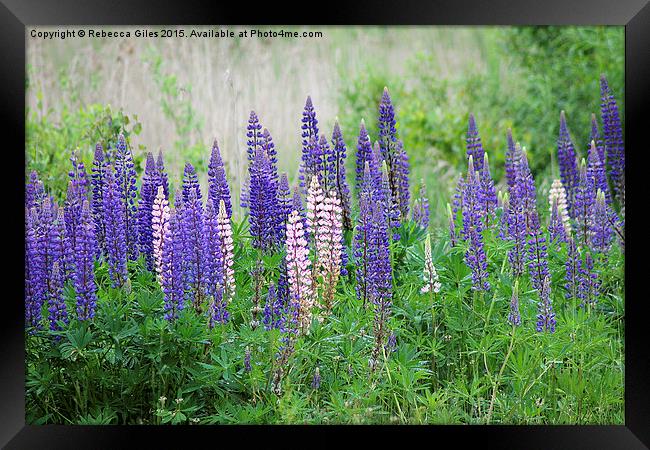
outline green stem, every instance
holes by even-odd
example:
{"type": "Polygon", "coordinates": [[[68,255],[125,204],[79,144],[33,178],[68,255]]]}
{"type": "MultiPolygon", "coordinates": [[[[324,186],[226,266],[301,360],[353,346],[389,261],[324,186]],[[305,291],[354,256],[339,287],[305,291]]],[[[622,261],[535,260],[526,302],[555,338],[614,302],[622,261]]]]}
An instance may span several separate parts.
{"type": "Polygon", "coordinates": [[[510,344],[502,365],[493,385],[493,389],[488,411],[486,419],[486,423],[489,424],[492,416],[494,404],[499,383],[502,375],[505,369],[507,362],[512,351],[514,346],[515,330],[514,324],[512,327],[510,344]]]}

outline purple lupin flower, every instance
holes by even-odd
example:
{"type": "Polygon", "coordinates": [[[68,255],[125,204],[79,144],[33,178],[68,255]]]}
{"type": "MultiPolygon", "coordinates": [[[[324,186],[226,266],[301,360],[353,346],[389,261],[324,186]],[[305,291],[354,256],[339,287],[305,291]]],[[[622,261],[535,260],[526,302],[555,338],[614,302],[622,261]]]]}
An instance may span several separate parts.
{"type": "Polygon", "coordinates": [[[126,232],[126,239],[127,257],[131,260],[136,260],[138,255],[137,240],[137,226],[136,217],[137,213],[136,204],[137,191],[136,184],[136,172],[134,168],[133,156],[126,143],[124,136],[120,133],[116,149],[115,172],[115,177],[118,183],[122,205],[124,212],[124,225],[126,232]]]}
{"type": "Polygon", "coordinates": [[[592,307],[596,304],[600,288],[600,282],[598,279],[598,275],[594,270],[594,261],[590,252],[586,252],[584,264],[579,268],[578,283],[577,298],[581,300],[580,306],[583,307],[587,306],[592,307]]]}
{"type": "Polygon", "coordinates": [[[551,296],[550,277],[546,276],[543,280],[541,286],[541,290],[539,291],[540,301],[538,304],[538,309],[539,313],[537,316],[537,322],[536,326],[537,332],[545,332],[554,333],[556,325],[555,314],[552,307],[551,296]]]}
{"type": "Polygon", "coordinates": [[[603,126],[603,134],[605,145],[607,163],[609,167],[610,179],[614,188],[614,193],[622,204],[624,204],[625,176],[625,152],[622,127],[617,104],[615,99],[610,89],[605,75],[601,75],[600,79],[601,97],[601,114],[603,126]]]}
{"type": "Polygon", "coordinates": [[[372,214],[371,207],[370,170],[369,165],[366,161],[365,176],[366,181],[362,182],[363,188],[359,195],[359,213],[354,234],[354,243],[353,254],[355,262],[355,268],[356,282],[355,287],[357,299],[361,300],[364,307],[369,298],[369,287],[368,278],[372,249],[370,240],[372,236],[372,214]]]}
{"type": "Polygon", "coordinates": [[[409,213],[410,195],[410,185],[409,180],[410,166],[407,154],[403,147],[403,142],[398,139],[395,151],[396,151],[396,159],[394,168],[397,188],[397,202],[400,214],[400,222],[406,219],[409,213]]]}
{"type": "Polygon", "coordinates": [[[288,222],[288,217],[292,209],[293,198],[286,173],[282,173],[278,186],[277,195],[277,202],[279,218],[279,222],[281,226],[281,242],[283,242],[286,237],[286,226],[288,222]]]}
{"type": "MultiPolygon", "coordinates": [[[[594,141],[597,149],[599,158],[601,162],[605,165],[606,157],[605,148],[605,144],[599,131],[596,115],[593,112],[591,115],[591,130],[589,140],[589,142],[594,141]]],[[[592,147],[590,143],[588,147],[592,147]]]]}
{"type": "Polygon", "coordinates": [[[551,209],[551,214],[550,221],[548,227],[549,237],[549,241],[558,244],[562,243],[567,241],[566,230],[559,212],[558,205],[558,198],[553,198],[551,209]]]}
{"type": "Polygon", "coordinates": [[[321,382],[321,377],[319,367],[316,367],[315,372],[312,379],[311,385],[312,389],[317,390],[319,389],[321,382]]]}
{"type": "Polygon", "coordinates": [[[250,182],[249,195],[249,216],[250,232],[253,239],[252,246],[257,249],[267,252],[274,248],[279,241],[277,233],[277,186],[272,183],[269,160],[263,148],[258,148],[254,158],[249,167],[249,178],[250,182]]]}
{"type": "Polygon", "coordinates": [[[98,248],[101,253],[105,253],[106,246],[105,227],[103,221],[104,216],[103,207],[103,192],[105,188],[105,180],[108,166],[108,162],[104,159],[104,150],[99,142],[95,148],[94,158],[91,171],[92,172],[91,179],[92,198],[91,207],[95,230],[98,242],[98,248]]]}
{"type": "Polygon", "coordinates": [[[582,266],[582,262],[579,251],[572,236],[568,236],[567,249],[567,259],[565,263],[565,291],[566,289],[565,297],[569,299],[578,297],[579,283],[579,276],[582,266]]]}
{"type": "Polygon", "coordinates": [[[49,231],[49,252],[51,256],[52,266],[55,262],[59,264],[59,268],[61,272],[61,276],[65,278],[66,248],[65,221],[63,208],[57,207],[55,217],[49,231]]]}
{"type": "Polygon", "coordinates": [[[412,211],[412,220],[421,228],[426,230],[429,226],[430,215],[429,206],[429,201],[428,199],[425,182],[422,178],[419,186],[418,195],[415,200],[412,211]]]}
{"type": "Polygon", "coordinates": [[[299,184],[302,191],[305,192],[309,182],[308,178],[315,173],[315,162],[313,158],[314,154],[313,147],[310,143],[313,139],[314,143],[319,143],[319,138],[318,121],[316,117],[316,113],[310,96],[308,95],[302,115],[301,123],[302,151],[302,160],[301,169],[299,177],[299,184]]]}
{"type": "Polygon", "coordinates": [[[282,317],[284,310],[284,305],[282,299],[279,295],[275,285],[272,282],[269,287],[264,309],[263,314],[263,322],[264,326],[267,331],[273,329],[280,328],[282,321],[282,317]]]}
{"type": "Polygon", "coordinates": [[[332,146],[333,150],[336,192],[340,199],[343,213],[343,224],[345,230],[352,230],[352,220],[350,202],[350,191],[346,177],[346,154],[347,150],[340,127],[337,119],[334,125],[332,136],[332,146]]]}
{"type": "Polygon", "coordinates": [[[159,181],[162,186],[164,190],[165,199],[169,199],[169,188],[168,175],[165,169],[162,151],[159,151],[156,163],[156,168],[158,172],[159,176],[159,181]]]}
{"type": "Polygon", "coordinates": [[[364,180],[364,169],[367,162],[371,163],[373,149],[368,133],[366,129],[364,120],[362,118],[361,122],[357,146],[356,161],[356,180],[355,184],[357,192],[362,191],[362,184],[364,180]]]}
{"type": "Polygon", "coordinates": [[[216,139],[215,138],[212,148],[210,161],[208,167],[208,196],[211,198],[214,205],[219,205],[220,200],[224,200],[228,217],[232,217],[232,207],[230,189],[227,181],[224,164],[221,156],[219,147],[216,139]]]}
{"type": "Polygon", "coordinates": [[[611,203],[611,198],[609,194],[609,189],[604,162],[604,161],[600,159],[597,147],[594,140],[592,140],[588,153],[587,166],[587,176],[590,182],[593,186],[594,191],[601,190],[605,196],[606,201],[608,205],[611,203]]]}
{"type": "Polygon", "coordinates": [[[48,290],[48,318],[50,325],[50,330],[62,330],[60,323],[68,324],[69,322],[66,306],[63,295],[63,290],[64,278],[58,261],[53,263],[48,290]]]}
{"type": "Polygon", "coordinates": [[[379,138],[382,159],[392,163],[392,155],[394,146],[397,141],[396,124],[394,108],[387,87],[384,88],[379,106],[378,120],[379,138]]]}
{"type": "Polygon", "coordinates": [[[379,202],[373,202],[372,209],[372,215],[370,245],[371,249],[370,256],[368,278],[370,300],[374,307],[374,314],[373,331],[375,343],[370,362],[371,371],[376,368],[379,360],[379,353],[384,346],[386,338],[389,334],[388,324],[392,303],[392,272],[389,246],[390,242],[388,218],[385,210],[379,202]]]}
{"type": "Polygon", "coordinates": [[[165,231],[163,249],[162,268],[161,283],[164,296],[164,300],[165,320],[172,321],[177,318],[179,313],[184,307],[184,290],[185,282],[183,278],[184,240],[182,226],[182,217],[175,209],[170,210],[169,226],[165,231]]]}
{"type": "Polygon", "coordinates": [[[513,141],[512,130],[508,127],[507,134],[507,149],[505,155],[505,170],[506,178],[508,189],[512,189],[515,184],[515,177],[516,175],[515,168],[517,156],[517,153],[514,140],[513,141]]]}
{"type": "Polygon", "coordinates": [[[610,220],[615,214],[607,204],[605,195],[602,190],[598,189],[592,215],[590,232],[590,240],[592,251],[605,253],[609,250],[614,233],[614,229],[610,220]]]}
{"type": "Polygon", "coordinates": [[[46,295],[46,269],[43,255],[39,248],[40,244],[39,233],[40,235],[38,211],[36,207],[32,207],[30,211],[26,209],[25,260],[25,303],[26,325],[29,328],[41,329],[42,308],[46,295]]]}
{"type": "Polygon", "coordinates": [[[29,210],[33,207],[40,206],[45,196],[44,187],[42,181],[39,180],[37,171],[32,171],[30,174],[29,181],[26,186],[25,195],[25,207],[29,210]]]}
{"type": "Polygon", "coordinates": [[[590,235],[589,231],[592,227],[592,213],[595,203],[596,192],[594,184],[588,179],[586,164],[583,158],[580,167],[580,171],[579,180],[576,186],[575,190],[574,209],[573,213],[576,221],[576,238],[585,246],[589,246],[590,242],[590,235]]]}
{"type": "Polygon", "coordinates": [[[224,299],[223,291],[224,291],[223,287],[220,285],[216,287],[209,306],[209,328],[212,329],[217,324],[223,324],[227,323],[229,318],[229,314],[226,308],[226,302],[224,299]]]}
{"type": "Polygon", "coordinates": [[[481,140],[476,123],[474,115],[470,112],[468,124],[468,129],[466,137],[466,154],[468,158],[472,156],[474,160],[474,165],[476,170],[481,173],[483,169],[484,159],[484,152],[481,140]]]}
{"type": "Polygon", "coordinates": [[[152,227],[153,211],[153,205],[159,183],[159,175],[156,168],[156,164],[153,155],[149,151],[146,158],[146,168],[143,176],[137,212],[138,244],[139,252],[144,256],[146,264],[148,270],[152,271],[154,267],[153,262],[153,231],[152,227]]]}
{"type": "Polygon", "coordinates": [[[465,254],[465,261],[472,271],[472,289],[480,291],[488,291],[490,287],[487,270],[487,261],[484,249],[482,233],[483,228],[479,198],[480,192],[480,181],[478,172],[474,170],[473,159],[473,155],[470,155],[468,165],[468,171],[464,186],[462,200],[462,211],[463,223],[462,236],[468,243],[468,248],[465,254]]]}
{"type": "Polygon", "coordinates": [[[200,202],[202,200],[202,196],[198,180],[198,176],[195,169],[192,164],[186,163],[184,168],[184,172],[182,186],[182,191],[183,201],[186,205],[189,201],[191,192],[194,191],[195,193],[196,200],[200,202]]]}
{"type": "Polygon", "coordinates": [[[528,252],[528,266],[533,288],[541,291],[543,282],[545,278],[550,276],[548,267],[546,239],[542,231],[539,221],[539,217],[536,210],[529,218],[529,236],[527,248],[528,252]]]}
{"type": "Polygon", "coordinates": [[[262,126],[259,121],[258,117],[255,111],[251,111],[249,117],[246,136],[247,136],[247,149],[248,161],[250,162],[254,160],[257,149],[262,147],[264,140],[262,134],[262,126]]]}
{"type": "Polygon", "coordinates": [[[188,289],[188,300],[191,301],[196,311],[200,313],[202,303],[207,293],[207,275],[205,264],[206,260],[205,249],[203,244],[205,229],[202,203],[197,194],[198,189],[189,188],[188,199],[184,201],[182,210],[183,232],[185,239],[184,270],[185,278],[185,282],[188,289]]]}
{"type": "Polygon", "coordinates": [[[336,189],[336,158],[333,151],[324,135],[320,135],[318,146],[313,148],[319,152],[313,156],[316,163],[317,172],[319,177],[319,181],[326,192],[332,189],[336,189]]]}
{"type": "Polygon", "coordinates": [[[105,227],[106,239],[106,257],[108,264],[109,275],[114,286],[123,286],[127,278],[127,268],[126,237],[124,223],[124,211],[121,207],[121,202],[118,183],[113,174],[113,171],[109,169],[106,173],[104,184],[103,197],[102,202],[104,206],[104,215],[103,222],[105,227]]]}
{"type": "Polygon", "coordinates": [[[574,211],[573,213],[576,192],[576,188],[578,183],[578,174],[576,154],[568,130],[564,111],[561,111],[560,118],[560,129],[557,143],[558,149],[558,163],[560,171],[560,179],[566,191],[568,203],[568,210],[570,215],[574,218],[574,211]]]}
{"type": "Polygon", "coordinates": [[[508,320],[512,325],[516,327],[521,325],[521,318],[519,308],[519,299],[518,288],[519,280],[516,278],[511,299],[510,306],[510,311],[508,316],[508,320]]]}
{"type": "Polygon", "coordinates": [[[489,162],[487,153],[484,153],[484,161],[483,168],[480,174],[480,178],[479,182],[480,184],[478,200],[480,205],[481,214],[485,224],[485,228],[488,228],[494,217],[497,204],[497,195],[493,180],[489,168],[489,162]]]}
{"type": "Polygon", "coordinates": [[[453,207],[452,209],[454,217],[457,217],[457,212],[461,209],[462,199],[462,195],[464,188],[464,178],[462,174],[460,174],[455,187],[453,200],[452,203],[453,207]]]}
{"type": "Polygon", "coordinates": [[[94,226],[88,201],[84,199],[82,205],[82,209],[77,229],[77,234],[74,251],[75,251],[74,282],[77,306],[77,316],[80,321],[88,320],[93,318],[95,313],[96,298],[96,288],[94,270],[94,258],[96,251],[96,240],[94,234],[94,226]]]}

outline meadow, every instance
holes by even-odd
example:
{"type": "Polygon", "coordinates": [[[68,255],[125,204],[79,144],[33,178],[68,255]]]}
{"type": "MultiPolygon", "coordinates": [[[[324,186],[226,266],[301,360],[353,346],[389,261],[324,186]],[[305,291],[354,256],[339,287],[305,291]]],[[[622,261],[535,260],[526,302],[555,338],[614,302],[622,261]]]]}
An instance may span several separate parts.
{"type": "MultiPolygon", "coordinates": [[[[364,71],[339,91],[338,106],[324,114],[305,92],[304,110],[274,139],[276,128],[264,128],[273,114],[250,111],[247,122],[228,129],[224,142],[245,141],[235,165],[231,147],[218,138],[206,146],[195,141],[193,102],[162,104],[178,125],[174,144],[186,152],[152,152],[135,143],[148,124],[103,104],[85,105],[76,112],[43,109],[28,111],[27,164],[25,205],[26,421],[33,424],[296,424],[622,424],[624,415],[624,271],[625,163],[620,66],[608,78],[591,65],[605,64],[615,30],[523,28],[498,41],[506,49],[532,41],[538,50],[515,55],[550,54],[572,41],[581,79],[560,104],[544,102],[576,74],[552,68],[510,88],[517,92],[504,107],[503,88],[489,81],[499,72],[497,63],[486,75],[435,82],[423,75],[436,72],[420,57],[418,81],[406,87],[377,71],[364,71]],[[569,131],[576,110],[591,117],[569,131]]],[[[152,55],[163,93],[175,91],[175,81],[162,75],[163,60],[152,55]]],[[[519,76],[533,62],[522,56],[514,73],[519,76]]],[[[487,33],[496,41],[502,31],[487,33]]]]}

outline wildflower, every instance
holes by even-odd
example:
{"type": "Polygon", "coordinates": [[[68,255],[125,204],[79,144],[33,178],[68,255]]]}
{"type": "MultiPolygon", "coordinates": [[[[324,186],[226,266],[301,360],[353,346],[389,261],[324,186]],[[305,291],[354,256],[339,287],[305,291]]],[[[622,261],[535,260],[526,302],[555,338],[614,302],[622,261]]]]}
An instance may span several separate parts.
{"type": "Polygon", "coordinates": [[[169,221],[169,226],[163,229],[164,231],[162,260],[161,283],[164,296],[164,301],[165,319],[171,321],[177,318],[179,311],[184,308],[184,289],[185,283],[183,277],[184,244],[183,239],[182,211],[180,212],[176,209],[170,210],[169,221]]]}
{"type": "Polygon", "coordinates": [[[549,211],[552,212],[553,204],[555,201],[557,208],[557,212],[561,222],[567,235],[572,232],[568,210],[566,192],[560,179],[555,179],[552,183],[548,196],[549,204],[549,211]]]}
{"type": "Polygon", "coordinates": [[[308,257],[309,251],[304,235],[303,223],[296,209],[290,214],[287,228],[286,251],[286,260],[287,272],[290,296],[298,303],[299,323],[303,329],[307,329],[311,322],[311,312],[313,305],[313,296],[312,283],[311,262],[308,257]]]}
{"type": "Polygon", "coordinates": [[[108,164],[105,160],[102,146],[98,143],[95,148],[94,158],[91,173],[92,171],[91,179],[92,197],[91,208],[93,220],[95,227],[95,232],[98,242],[98,248],[101,253],[105,253],[106,246],[105,227],[103,221],[104,216],[103,207],[103,192],[105,188],[105,181],[108,164]]]}
{"type": "Polygon", "coordinates": [[[332,143],[334,163],[335,178],[336,182],[335,184],[337,195],[341,201],[343,226],[345,230],[352,230],[352,221],[350,205],[350,190],[347,182],[345,165],[346,163],[346,147],[338,120],[335,120],[332,136],[332,143]]]}
{"type": "Polygon", "coordinates": [[[272,182],[270,162],[268,156],[263,148],[258,147],[254,158],[249,167],[249,178],[250,182],[249,193],[249,216],[250,232],[253,239],[252,246],[266,253],[275,247],[279,241],[277,225],[277,186],[272,182]]]}
{"type": "Polygon", "coordinates": [[[398,139],[396,147],[396,160],[393,169],[395,173],[397,198],[396,202],[400,213],[400,221],[405,220],[408,215],[410,199],[410,191],[409,178],[410,166],[407,154],[403,147],[403,142],[398,139]]]}
{"type": "Polygon", "coordinates": [[[169,189],[168,176],[165,170],[163,156],[162,151],[159,151],[156,163],[156,169],[159,175],[159,184],[163,187],[164,191],[165,198],[169,199],[169,189]]]}
{"type": "Polygon", "coordinates": [[[36,171],[32,171],[30,174],[29,182],[27,183],[25,193],[25,206],[28,211],[33,207],[40,206],[45,196],[44,187],[42,181],[39,180],[38,175],[36,171]]]}
{"type": "Polygon", "coordinates": [[[108,170],[105,177],[105,183],[103,194],[104,217],[103,222],[105,227],[106,247],[106,257],[108,264],[109,274],[114,286],[122,287],[127,278],[127,263],[126,230],[124,224],[124,210],[121,206],[120,191],[112,170],[108,170]]]}
{"type": "Polygon", "coordinates": [[[278,216],[279,223],[281,226],[281,239],[283,243],[286,238],[285,234],[288,217],[292,209],[292,204],[293,200],[291,190],[289,186],[288,178],[286,173],[282,173],[279,181],[277,193],[278,216]]]}
{"type": "Polygon", "coordinates": [[[467,178],[463,185],[462,207],[463,223],[463,227],[462,234],[464,239],[468,241],[469,245],[465,255],[466,264],[471,268],[472,272],[473,289],[486,291],[490,289],[490,285],[487,279],[488,275],[487,270],[487,261],[484,249],[482,234],[483,227],[481,217],[479,198],[479,193],[480,185],[478,173],[474,170],[473,157],[471,154],[469,160],[467,178]]]}
{"type": "Polygon", "coordinates": [[[77,229],[78,234],[76,238],[74,251],[75,255],[74,278],[73,276],[76,295],[78,319],[82,321],[94,318],[96,299],[96,288],[94,273],[94,257],[96,253],[96,241],[94,233],[94,225],[92,221],[89,204],[87,200],[83,200],[81,213],[77,229]]]}
{"type": "Polygon", "coordinates": [[[50,281],[48,284],[48,307],[50,330],[61,330],[60,321],[68,325],[69,321],[66,306],[63,296],[63,275],[57,260],[52,267],[50,281]]]}
{"type": "Polygon", "coordinates": [[[418,196],[415,200],[414,205],[412,211],[412,220],[417,223],[420,228],[427,230],[429,226],[429,218],[430,214],[429,207],[429,202],[426,190],[426,186],[422,178],[419,188],[418,196]]]}
{"type": "Polygon", "coordinates": [[[353,251],[356,269],[355,271],[356,279],[355,289],[357,295],[357,299],[361,300],[364,307],[369,296],[369,286],[368,281],[369,265],[371,257],[371,249],[370,242],[372,230],[371,225],[371,194],[369,186],[370,171],[369,164],[366,162],[364,189],[360,192],[359,205],[359,213],[354,235],[354,247],[353,251]]]}
{"type": "Polygon", "coordinates": [[[317,224],[317,212],[320,203],[324,201],[325,196],[317,177],[311,177],[306,199],[306,231],[311,237],[316,232],[317,224]]]}
{"type": "Polygon", "coordinates": [[[359,193],[362,189],[362,184],[364,181],[364,170],[366,163],[371,161],[372,155],[372,146],[363,118],[361,121],[358,141],[357,145],[356,164],[356,188],[359,193]]]}
{"type": "Polygon", "coordinates": [[[275,285],[272,282],[269,287],[264,309],[263,323],[266,330],[269,330],[280,327],[282,320],[283,307],[282,300],[279,296],[275,285]]]}
{"type": "Polygon", "coordinates": [[[432,260],[431,239],[429,234],[427,234],[424,250],[424,271],[423,278],[425,285],[421,289],[422,294],[429,292],[435,293],[439,293],[441,286],[437,272],[432,260]]]}
{"type": "Polygon", "coordinates": [[[316,367],[314,375],[312,379],[312,381],[311,385],[312,389],[317,390],[319,389],[321,381],[321,377],[319,367],[316,367]]]}
{"type": "Polygon", "coordinates": [[[211,198],[207,199],[204,223],[203,258],[204,258],[205,284],[205,290],[210,299],[210,327],[212,328],[215,323],[223,323],[227,322],[229,314],[225,307],[226,298],[224,302],[224,282],[222,246],[220,236],[217,210],[211,198]]]}
{"type": "Polygon", "coordinates": [[[314,148],[313,144],[319,142],[319,138],[318,121],[316,117],[316,113],[310,96],[308,95],[302,115],[301,135],[302,137],[302,160],[300,168],[299,182],[300,188],[304,191],[306,188],[310,177],[315,174],[314,148]]]}
{"type": "Polygon", "coordinates": [[[505,168],[506,178],[508,189],[512,189],[515,184],[515,168],[517,160],[517,153],[514,142],[512,134],[512,130],[508,127],[507,134],[507,149],[505,155],[505,168]]]}
{"type": "Polygon", "coordinates": [[[232,216],[232,208],[230,191],[227,180],[224,165],[216,139],[215,138],[212,148],[210,161],[208,167],[208,196],[211,198],[214,205],[219,205],[220,201],[223,200],[225,204],[227,214],[229,218],[232,216]]]}
{"type": "Polygon", "coordinates": [[[595,203],[592,215],[590,234],[591,247],[595,251],[605,253],[609,250],[614,231],[614,227],[612,225],[612,221],[617,220],[616,215],[607,204],[605,195],[603,191],[598,189],[595,203]]]}
{"type": "Polygon", "coordinates": [[[497,203],[497,195],[493,180],[490,174],[488,157],[487,153],[484,153],[484,162],[482,171],[480,173],[479,181],[480,185],[478,194],[479,207],[487,229],[490,222],[494,216],[497,203]]]}
{"type": "Polygon", "coordinates": [[[136,184],[136,173],[134,166],[133,157],[131,151],[127,146],[124,136],[119,134],[116,150],[115,169],[115,178],[117,181],[122,205],[126,240],[127,257],[131,260],[136,260],[138,255],[137,238],[137,228],[136,217],[137,213],[136,204],[137,191],[136,184]]]}
{"type": "Polygon", "coordinates": [[[342,216],[342,209],[340,206],[340,200],[333,189],[324,199],[316,205],[316,214],[317,218],[315,236],[316,243],[317,263],[316,269],[318,274],[322,279],[323,298],[326,310],[331,311],[334,296],[340,273],[341,265],[342,216]]]}
{"type": "Polygon", "coordinates": [[[624,203],[625,175],[625,152],[621,122],[616,101],[610,89],[605,75],[601,75],[600,79],[601,99],[601,115],[603,126],[603,135],[605,146],[607,162],[610,170],[610,179],[614,188],[614,192],[623,205],[624,203]]]}
{"type": "Polygon", "coordinates": [[[188,290],[188,299],[191,300],[197,312],[200,311],[203,299],[205,298],[208,280],[208,276],[206,264],[205,248],[203,244],[205,231],[203,209],[201,201],[198,195],[198,183],[195,190],[192,182],[183,184],[188,194],[187,201],[183,197],[182,222],[184,242],[184,257],[183,262],[185,283],[188,290]]]}
{"type": "Polygon", "coordinates": [[[224,283],[224,293],[228,303],[234,298],[236,286],[233,267],[234,259],[234,247],[231,226],[224,199],[220,199],[219,210],[217,217],[217,221],[219,234],[220,249],[223,279],[224,283]]]}
{"type": "Polygon", "coordinates": [[[576,160],[576,155],[573,144],[570,138],[569,132],[567,127],[565,113],[561,110],[560,121],[560,130],[557,144],[558,148],[558,163],[560,170],[560,176],[562,184],[566,190],[568,212],[573,218],[574,214],[574,203],[578,181],[578,172],[576,160]]]}
{"type": "Polygon", "coordinates": [[[515,280],[513,291],[510,304],[510,312],[508,316],[508,321],[514,326],[521,326],[521,318],[519,310],[519,304],[518,285],[519,281],[515,280]]]}
{"type": "Polygon", "coordinates": [[[581,300],[580,306],[584,307],[587,305],[591,306],[595,305],[599,294],[600,282],[598,279],[598,275],[594,270],[594,261],[590,252],[586,252],[584,264],[579,268],[577,298],[581,300]]]}
{"type": "Polygon", "coordinates": [[[156,195],[159,176],[156,167],[153,155],[149,152],[146,159],[146,167],[143,177],[137,213],[138,213],[137,221],[138,235],[138,246],[140,254],[144,255],[148,270],[153,270],[153,255],[152,212],[154,199],[156,195]]]}
{"type": "Polygon", "coordinates": [[[159,280],[161,279],[162,273],[163,245],[164,241],[164,237],[169,227],[169,221],[170,211],[167,200],[165,196],[163,185],[159,185],[157,193],[152,206],[152,229],[154,265],[159,280]]]}
{"type": "Polygon", "coordinates": [[[480,173],[482,172],[484,163],[484,152],[480,136],[476,124],[474,115],[470,113],[468,128],[466,139],[467,158],[473,157],[475,169],[480,173]]]}
{"type": "Polygon", "coordinates": [[[561,219],[558,209],[558,199],[553,197],[552,201],[550,222],[548,228],[549,234],[549,238],[550,242],[554,242],[558,243],[562,242],[566,242],[567,238],[566,235],[566,231],[561,219]]]}
{"type": "Polygon", "coordinates": [[[397,141],[395,125],[396,125],[395,114],[391,99],[387,87],[384,88],[379,106],[378,122],[379,134],[379,141],[382,159],[391,162],[393,161],[392,155],[394,146],[397,141]]]}
{"type": "Polygon", "coordinates": [[[541,288],[539,292],[540,297],[540,301],[538,304],[538,311],[536,328],[538,332],[547,332],[554,333],[556,324],[555,315],[552,307],[551,296],[550,277],[546,276],[543,280],[541,288]]]}
{"type": "Polygon", "coordinates": [[[586,165],[583,158],[580,168],[580,172],[579,181],[576,187],[575,200],[574,217],[577,225],[576,230],[577,238],[583,245],[588,246],[590,242],[590,235],[589,231],[592,227],[592,213],[595,203],[596,192],[594,184],[588,179],[586,165]]]}
{"type": "Polygon", "coordinates": [[[612,202],[611,201],[605,167],[605,161],[600,159],[599,151],[596,147],[595,141],[591,140],[591,145],[588,151],[587,166],[587,176],[590,182],[594,185],[594,189],[596,190],[600,189],[605,195],[606,201],[608,205],[612,202]]]}
{"type": "Polygon", "coordinates": [[[40,324],[42,317],[41,309],[46,297],[46,268],[42,253],[39,248],[39,232],[40,234],[37,208],[35,206],[26,211],[25,266],[25,281],[26,325],[29,327],[40,328],[40,324]]]}

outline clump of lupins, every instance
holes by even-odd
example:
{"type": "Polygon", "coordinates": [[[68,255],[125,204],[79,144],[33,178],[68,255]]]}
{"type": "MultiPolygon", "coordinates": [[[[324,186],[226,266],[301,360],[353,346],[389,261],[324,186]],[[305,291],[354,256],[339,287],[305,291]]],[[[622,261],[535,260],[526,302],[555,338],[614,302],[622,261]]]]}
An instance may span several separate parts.
{"type": "MultiPolygon", "coordinates": [[[[319,132],[315,109],[308,96],[302,119],[302,164],[294,191],[286,173],[278,174],[276,145],[253,111],[247,125],[248,176],[243,191],[243,204],[249,211],[251,246],[267,256],[284,251],[284,258],[273,271],[267,270],[260,254],[252,271],[251,328],[263,323],[266,330],[279,329],[280,339],[272,382],[277,394],[299,332],[309,333],[319,292],[324,310],[331,314],[338,283],[348,261],[343,230],[353,230],[355,285],[358,302],[373,309],[373,342],[369,366],[374,372],[382,356],[395,351],[398,336],[390,328],[393,292],[394,249],[401,249],[399,228],[410,212],[412,221],[428,232],[430,211],[423,180],[410,210],[409,159],[397,135],[395,112],[387,89],[380,103],[377,141],[373,144],[362,120],[357,143],[355,188],[358,199],[358,216],[354,217],[345,169],[347,151],[339,122],[335,122],[330,142],[319,132]],[[300,193],[305,192],[306,209],[300,193]]],[[[68,193],[63,209],[50,199],[36,173],[31,173],[26,188],[26,247],[25,286],[27,326],[40,328],[46,303],[50,330],[60,330],[74,313],[67,312],[62,290],[67,277],[73,281],[79,321],[93,319],[97,297],[94,273],[95,261],[106,265],[113,286],[122,287],[128,280],[127,260],[142,255],[148,269],[156,272],[164,296],[164,318],[173,322],[190,301],[199,313],[207,301],[207,325],[212,328],[229,320],[228,304],[235,298],[235,257],[230,190],[218,143],[214,140],[208,166],[208,188],[204,207],[197,173],[191,163],[184,166],[182,189],[177,190],[174,208],[170,208],[169,184],[160,152],[157,161],[148,153],[138,200],[133,158],[123,135],[119,136],[112,168],[101,146],[96,145],[89,190],[84,167],[73,152],[68,193]]],[[[526,271],[539,297],[536,330],[553,333],[556,325],[546,244],[552,242],[555,249],[566,247],[565,296],[591,308],[600,294],[599,270],[616,234],[623,244],[623,222],[616,213],[623,205],[624,181],[618,170],[625,165],[616,103],[608,97],[603,112],[603,139],[592,116],[591,144],[579,170],[563,112],[557,148],[561,179],[554,180],[548,197],[550,216],[548,226],[542,227],[536,205],[537,193],[527,157],[508,129],[505,173],[507,192],[497,193],[474,117],[470,115],[466,138],[468,162],[467,174],[459,178],[452,204],[447,204],[450,246],[464,243],[464,260],[471,270],[473,291],[491,290],[486,249],[497,225],[500,238],[509,242],[507,257],[515,280],[507,320],[514,328],[523,322],[519,308],[519,288],[526,271]],[[615,189],[616,197],[609,194],[608,176],[615,189]],[[463,227],[457,231],[458,209],[463,227]],[[498,226],[494,219],[501,208],[498,226]]],[[[421,294],[437,294],[443,288],[433,262],[430,234],[425,235],[421,294]]],[[[317,390],[321,372],[317,368],[312,384],[317,390]]],[[[250,348],[246,348],[246,370],[250,370],[250,348]]]]}

